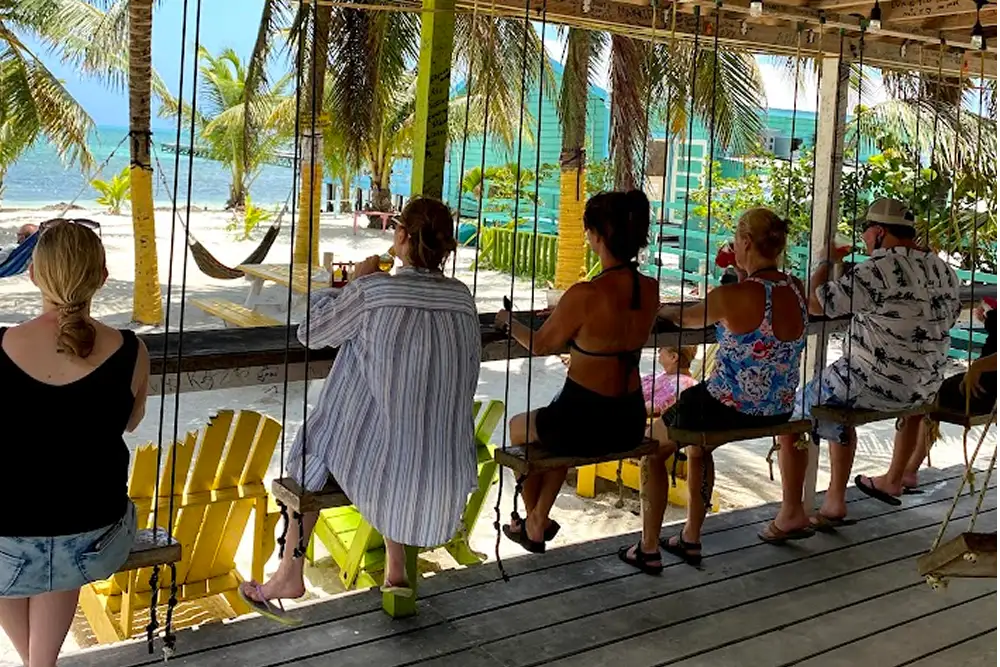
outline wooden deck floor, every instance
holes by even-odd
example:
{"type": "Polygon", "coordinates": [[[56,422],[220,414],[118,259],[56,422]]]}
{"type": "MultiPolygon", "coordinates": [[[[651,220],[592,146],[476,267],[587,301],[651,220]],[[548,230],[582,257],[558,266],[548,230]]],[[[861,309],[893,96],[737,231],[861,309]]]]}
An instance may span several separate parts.
{"type": "MultiPolygon", "coordinates": [[[[997,664],[997,600],[995,579],[953,580],[944,591],[932,591],[917,574],[915,558],[928,548],[952,499],[959,470],[924,472],[922,494],[907,496],[902,507],[890,507],[850,490],[850,514],[858,524],[783,547],[761,544],[755,534],[775,510],[771,505],[709,517],[704,543],[706,557],[702,569],[672,563],[659,578],[642,575],[617,560],[616,550],[636,537],[626,536],[580,544],[505,562],[510,582],[500,580],[494,564],[438,574],[422,581],[418,617],[394,622],[380,612],[380,596],[369,591],[299,608],[302,625],[291,629],[257,618],[178,633],[176,667],[375,666],[426,664],[477,667],[548,665],[643,667],[670,665],[696,666],[869,665],[929,667],[997,664]]],[[[156,664],[163,657],[148,655],[144,642],[67,656],[60,665],[84,667],[131,667],[156,664]]],[[[976,528],[996,529],[996,487],[989,490],[976,528]]],[[[959,502],[952,532],[965,530],[974,501],[967,496],[959,502]]]]}

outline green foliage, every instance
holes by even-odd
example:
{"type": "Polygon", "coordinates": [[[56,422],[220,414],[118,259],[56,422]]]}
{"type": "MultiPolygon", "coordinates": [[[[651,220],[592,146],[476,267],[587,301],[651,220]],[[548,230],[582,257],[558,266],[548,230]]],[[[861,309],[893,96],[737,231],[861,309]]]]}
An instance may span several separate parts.
{"type": "Polygon", "coordinates": [[[94,179],[89,183],[101,195],[96,199],[97,203],[108,208],[109,213],[116,215],[121,214],[122,205],[128,201],[130,196],[130,171],[127,165],[121,172],[115,175],[108,181],[94,179]]]}
{"type": "Polygon", "coordinates": [[[236,241],[245,241],[250,239],[252,234],[261,223],[269,222],[272,218],[272,214],[262,208],[257,206],[252,203],[248,195],[245,201],[245,206],[242,212],[235,212],[232,221],[226,226],[226,230],[235,233],[234,237],[236,241]]]}
{"type": "MultiPolygon", "coordinates": [[[[511,163],[487,168],[484,172],[477,166],[467,170],[462,179],[462,191],[471,193],[479,200],[485,188],[489,202],[486,211],[509,213],[513,217],[515,198],[520,194],[520,203],[518,207],[518,218],[520,223],[533,217],[533,207],[537,201],[536,188],[538,183],[551,177],[558,166],[551,164],[541,164],[537,179],[534,171],[522,166],[519,172],[516,163],[511,163]]],[[[513,219],[506,225],[512,228],[515,224],[513,219]]]]}
{"type": "Polygon", "coordinates": [[[604,159],[602,160],[593,160],[589,161],[586,167],[586,190],[588,197],[601,192],[607,192],[614,189],[614,168],[611,159],[604,159]]]}

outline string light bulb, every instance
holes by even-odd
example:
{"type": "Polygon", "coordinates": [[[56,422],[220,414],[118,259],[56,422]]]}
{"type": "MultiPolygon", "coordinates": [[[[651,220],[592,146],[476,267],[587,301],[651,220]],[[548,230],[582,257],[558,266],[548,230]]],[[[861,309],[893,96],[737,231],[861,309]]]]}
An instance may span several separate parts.
{"type": "Polygon", "coordinates": [[[749,3],[750,16],[756,18],[762,16],[763,10],[763,5],[762,0],[751,0],[750,5],[749,3]]]}
{"type": "Polygon", "coordinates": [[[977,20],[972,30],[970,41],[973,48],[979,50],[983,50],[985,43],[985,36],[983,27],[977,16],[977,20]]]}
{"type": "Polygon", "coordinates": [[[877,32],[881,30],[882,26],[882,12],[878,0],[875,0],[874,6],[872,7],[868,29],[873,32],[877,32]]]}

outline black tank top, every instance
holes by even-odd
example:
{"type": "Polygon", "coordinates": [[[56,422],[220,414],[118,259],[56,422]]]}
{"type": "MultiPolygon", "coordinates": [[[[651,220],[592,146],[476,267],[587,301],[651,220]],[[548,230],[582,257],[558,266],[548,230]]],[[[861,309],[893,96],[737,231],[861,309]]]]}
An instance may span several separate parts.
{"type": "MultiPolygon", "coordinates": [[[[0,536],[43,537],[67,535],[91,531],[116,523],[124,514],[128,503],[127,486],[129,453],[123,437],[134,403],[131,387],[138,350],[138,342],[134,332],[122,330],[123,344],[103,363],[81,379],[62,386],[54,386],[34,379],[13,362],[0,346],[0,421],[4,426],[0,446],[3,474],[0,490],[0,536]]],[[[6,329],[0,327],[0,344],[6,329]]]]}

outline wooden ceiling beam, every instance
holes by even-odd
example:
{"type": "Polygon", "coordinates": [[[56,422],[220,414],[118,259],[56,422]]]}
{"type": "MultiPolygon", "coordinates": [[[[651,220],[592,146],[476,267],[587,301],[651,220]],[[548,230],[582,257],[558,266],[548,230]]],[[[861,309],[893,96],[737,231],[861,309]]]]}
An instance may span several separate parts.
{"type": "MultiPolygon", "coordinates": [[[[665,43],[671,40],[671,10],[656,10],[649,6],[622,3],[611,0],[589,0],[589,12],[583,12],[583,0],[526,0],[503,0],[457,0],[456,6],[468,12],[477,6],[480,13],[491,13],[512,17],[523,17],[527,6],[529,19],[539,21],[544,7],[549,22],[612,32],[665,43]]],[[[947,49],[942,53],[938,47],[920,49],[911,44],[904,54],[899,44],[869,38],[865,39],[864,62],[874,67],[908,71],[920,69],[936,73],[940,57],[942,70],[946,75],[959,76],[979,67],[979,59],[973,54],[947,49]]],[[[795,25],[769,26],[742,20],[724,11],[719,20],[719,44],[743,48],[761,53],[793,55],[800,37],[795,25]]],[[[677,11],[675,33],[677,39],[690,42],[697,32],[703,45],[714,38],[715,19],[713,11],[703,11],[700,21],[690,14],[677,11]]],[[[838,55],[840,47],[840,35],[837,29],[828,24],[823,29],[821,43],[814,43],[820,32],[818,25],[803,33],[801,46],[801,55],[838,55]]],[[[860,35],[846,32],[844,38],[844,54],[846,60],[857,61],[860,53],[860,35]]],[[[996,78],[997,63],[995,58],[987,58],[986,71],[989,78],[996,78]]]]}
{"type": "MultiPolygon", "coordinates": [[[[828,29],[842,29],[860,33],[862,24],[868,19],[854,16],[821,12],[815,9],[764,3],[763,15],[781,18],[794,23],[800,22],[809,25],[818,26],[822,21],[828,29]]],[[[869,31],[865,42],[888,37],[908,41],[936,45],[940,43],[941,36],[938,31],[933,32],[895,27],[883,17],[882,28],[877,32],[869,31]]],[[[750,15],[750,0],[727,0],[722,6],[725,11],[750,15]]],[[[969,36],[960,39],[948,40],[946,45],[962,49],[971,49],[969,36]]],[[[706,8],[716,6],[715,0],[679,0],[688,4],[698,4],[706,8]]],[[[996,53],[996,45],[994,44],[987,49],[990,53],[996,53]]],[[[962,0],[951,0],[957,2],[962,0]]]]}
{"type": "MultiPolygon", "coordinates": [[[[931,30],[937,32],[945,32],[959,30],[970,30],[975,24],[977,17],[976,12],[956,15],[942,18],[925,20],[921,25],[921,29],[926,31],[931,30]]],[[[997,9],[992,9],[983,9],[979,14],[979,18],[981,23],[984,27],[997,26],[997,9]]]]}

